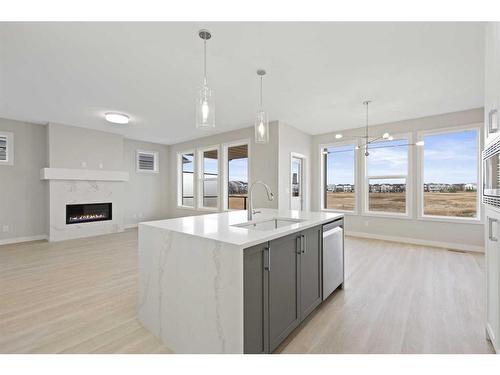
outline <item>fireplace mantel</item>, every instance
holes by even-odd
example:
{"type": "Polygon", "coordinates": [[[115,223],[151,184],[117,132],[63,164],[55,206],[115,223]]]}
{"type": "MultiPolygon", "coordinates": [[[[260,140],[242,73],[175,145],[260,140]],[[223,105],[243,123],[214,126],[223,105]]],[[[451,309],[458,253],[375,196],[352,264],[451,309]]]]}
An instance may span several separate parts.
{"type": "Polygon", "coordinates": [[[129,173],[121,171],[92,170],[86,169],[50,168],[42,168],[40,171],[40,176],[41,180],[69,180],[92,181],[129,181],[129,173]]]}

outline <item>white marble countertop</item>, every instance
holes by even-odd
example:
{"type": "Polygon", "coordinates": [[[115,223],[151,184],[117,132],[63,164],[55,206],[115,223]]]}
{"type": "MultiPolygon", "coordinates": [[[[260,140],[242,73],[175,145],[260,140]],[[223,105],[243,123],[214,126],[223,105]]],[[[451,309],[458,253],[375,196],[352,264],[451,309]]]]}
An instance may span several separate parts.
{"type": "Polygon", "coordinates": [[[343,214],[327,212],[297,211],[293,210],[262,209],[257,209],[262,212],[255,214],[252,221],[256,223],[274,218],[293,219],[299,219],[304,221],[291,224],[280,228],[268,230],[260,230],[250,229],[234,226],[235,224],[239,224],[247,222],[247,212],[243,210],[194,216],[183,217],[171,219],[139,223],[142,226],[150,226],[167,230],[177,232],[239,246],[243,248],[248,247],[277,238],[308,228],[326,223],[344,216],[343,214]]]}

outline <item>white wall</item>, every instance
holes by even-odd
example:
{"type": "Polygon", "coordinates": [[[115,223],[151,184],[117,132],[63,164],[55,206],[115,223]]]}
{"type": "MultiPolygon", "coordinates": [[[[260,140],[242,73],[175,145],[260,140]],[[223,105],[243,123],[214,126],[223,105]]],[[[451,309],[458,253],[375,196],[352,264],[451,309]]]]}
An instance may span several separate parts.
{"type": "Polygon", "coordinates": [[[125,139],[124,144],[124,168],[129,171],[130,180],[124,184],[124,195],[125,199],[124,212],[124,223],[126,227],[136,224],[141,221],[163,219],[168,217],[168,183],[174,177],[169,173],[168,152],[168,146],[146,142],[125,139]],[[136,154],[137,150],[158,152],[159,162],[159,173],[151,173],[137,172],[136,167],[136,154]]]}
{"type": "MultiPolygon", "coordinates": [[[[204,137],[194,140],[169,146],[169,154],[170,176],[168,185],[169,197],[169,209],[170,217],[176,217],[200,214],[205,214],[207,211],[177,207],[177,153],[210,146],[219,145],[246,139],[250,141],[250,178],[249,185],[254,181],[261,180],[268,184],[275,194],[275,201],[269,202],[264,191],[261,187],[256,188],[254,195],[254,207],[262,207],[277,208],[279,199],[278,188],[278,154],[279,124],[273,121],[270,125],[270,142],[267,144],[256,144],[254,141],[254,128],[251,127],[204,137]]],[[[220,172],[223,164],[219,163],[220,172]]],[[[220,185],[222,190],[222,179],[220,179],[220,185]]]]}
{"type": "Polygon", "coordinates": [[[119,156],[123,155],[123,136],[116,134],[89,129],[72,126],[50,123],[48,126],[48,157],[49,167],[56,168],[119,170],[123,170],[123,159],[119,156]],[[82,163],[86,163],[85,167],[82,163]]]}
{"type": "Polygon", "coordinates": [[[46,216],[47,206],[46,184],[40,180],[39,170],[46,166],[46,149],[45,126],[5,119],[0,119],[0,130],[14,133],[14,166],[0,165],[0,243],[15,239],[22,239],[45,236],[47,232],[46,216]],[[3,231],[3,226],[8,226],[8,231],[3,231]]]}
{"type": "MultiPolygon", "coordinates": [[[[387,238],[404,239],[410,242],[445,246],[449,244],[454,248],[479,251],[484,250],[484,225],[480,222],[476,223],[444,222],[417,219],[417,210],[415,206],[410,218],[383,218],[364,215],[360,213],[356,214],[346,214],[346,231],[376,238],[387,238]]],[[[483,108],[471,110],[385,124],[370,126],[370,134],[381,134],[386,131],[394,134],[399,133],[410,133],[415,140],[417,131],[444,128],[455,126],[475,124],[483,124],[483,108]]],[[[320,195],[321,191],[320,176],[320,145],[335,142],[334,136],[337,132],[312,136],[313,170],[313,191],[312,210],[320,210],[320,195]]],[[[411,167],[411,174],[416,177],[417,168],[416,147],[414,147],[411,167]]],[[[362,166],[357,169],[357,185],[364,182],[364,170],[362,166]]],[[[363,134],[363,128],[340,132],[346,136],[353,134],[363,134]]],[[[416,202],[417,191],[412,191],[412,202],[416,202]]],[[[362,161],[359,155],[358,162],[362,161]]],[[[479,139],[483,138],[481,133],[479,139]]]]}
{"type": "Polygon", "coordinates": [[[279,208],[286,210],[290,209],[290,192],[291,170],[291,154],[296,153],[305,156],[305,163],[304,174],[305,180],[303,185],[304,191],[304,209],[307,210],[311,208],[311,158],[312,136],[280,121],[279,126],[279,208]]]}

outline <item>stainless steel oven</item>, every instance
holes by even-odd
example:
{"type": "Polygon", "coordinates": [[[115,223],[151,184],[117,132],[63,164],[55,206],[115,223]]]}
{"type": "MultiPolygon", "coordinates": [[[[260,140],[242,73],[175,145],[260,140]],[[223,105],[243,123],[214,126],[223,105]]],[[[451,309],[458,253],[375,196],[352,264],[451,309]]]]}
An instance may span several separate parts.
{"type": "Polygon", "coordinates": [[[483,152],[483,203],[498,207],[500,207],[500,139],[486,148],[483,152]]]}

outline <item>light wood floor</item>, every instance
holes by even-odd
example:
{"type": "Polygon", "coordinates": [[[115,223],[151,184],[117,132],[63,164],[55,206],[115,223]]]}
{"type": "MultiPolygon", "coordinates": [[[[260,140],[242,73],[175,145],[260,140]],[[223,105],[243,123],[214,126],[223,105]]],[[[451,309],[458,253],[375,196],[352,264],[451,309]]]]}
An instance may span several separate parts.
{"type": "MultiPolygon", "coordinates": [[[[484,328],[484,256],[381,241],[346,238],[346,277],[345,290],[337,292],[315,311],[277,351],[287,353],[491,353],[492,349],[485,339],[484,328]]],[[[133,230],[124,233],[56,243],[38,242],[0,246],[0,353],[169,353],[168,349],[136,321],[137,281],[137,232],[133,230]]]]}

